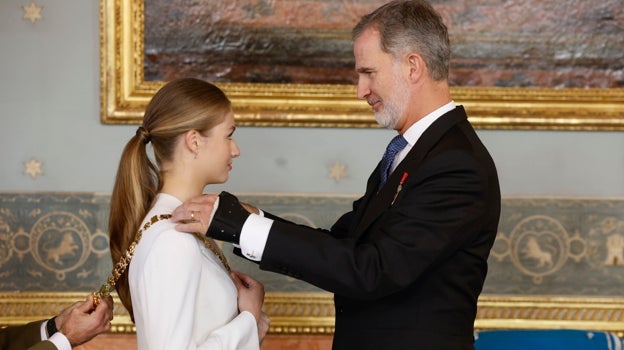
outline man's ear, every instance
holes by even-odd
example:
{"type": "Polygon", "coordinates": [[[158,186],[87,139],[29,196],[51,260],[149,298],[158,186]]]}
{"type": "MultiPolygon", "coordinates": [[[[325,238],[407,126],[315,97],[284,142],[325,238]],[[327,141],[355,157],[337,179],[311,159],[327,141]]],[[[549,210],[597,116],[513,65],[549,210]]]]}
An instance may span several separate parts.
{"type": "Polygon", "coordinates": [[[426,74],[427,70],[426,64],[422,57],[416,53],[409,53],[406,58],[407,64],[409,68],[409,77],[412,82],[415,82],[419,80],[426,74]]]}

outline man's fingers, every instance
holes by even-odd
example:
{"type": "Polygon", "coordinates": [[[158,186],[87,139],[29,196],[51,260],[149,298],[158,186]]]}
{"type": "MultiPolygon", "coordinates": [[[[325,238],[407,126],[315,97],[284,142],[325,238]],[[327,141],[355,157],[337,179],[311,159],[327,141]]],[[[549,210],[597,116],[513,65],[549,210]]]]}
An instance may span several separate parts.
{"type": "Polygon", "coordinates": [[[195,206],[187,203],[185,203],[175,209],[172,213],[172,217],[171,219],[176,222],[187,222],[194,221],[194,216],[197,211],[198,210],[194,210],[188,209],[193,206],[195,206]]]}
{"type": "Polygon", "coordinates": [[[187,223],[192,222],[208,222],[214,207],[214,201],[213,203],[197,204],[189,204],[185,203],[175,209],[172,213],[172,221],[177,222],[187,223]]]}
{"type": "Polygon", "coordinates": [[[79,311],[83,313],[88,313],[93,310],[93,302],[92,297],[90,294],[85,302],[78,302],[74,303],[74,304],[79,311]]]}
{"type": "Polygon", "coordinates": [[[175,225],[175,229],[181,232],[188,232],[190,233],[195,232],[199,233],[204,234],[206,233],[208,228],[200,221],[198,222],[194,222],[182,223],[175,225]]]}
{"type": "Polygon", "coordinates": [[[108,296],[108,297],[102,300],[101,301],[96,310],[99,309],[103,310],[105,316],[110,322],[113,318],[113,310],[114,304],[113,300],[111,296],[108,296]]]}
{"type": "Polygon", "coordinates": [[[108,297],[103,299],[102,298],[100,302],[90,314],[98,323],[102,327],[106,330],[110,329],[110,322],[113,318],[113,302],[112,297],[108,297]]]}

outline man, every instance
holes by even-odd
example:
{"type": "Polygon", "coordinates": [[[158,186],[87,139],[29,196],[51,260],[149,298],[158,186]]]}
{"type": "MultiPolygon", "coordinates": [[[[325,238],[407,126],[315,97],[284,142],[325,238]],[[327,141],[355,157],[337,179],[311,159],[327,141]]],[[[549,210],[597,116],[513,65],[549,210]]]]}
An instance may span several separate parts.
{"type": "Polygon", "coordinates": [[[500,212],[500,191],[495,165],[467,119],[466,112],[451,99],[448,83],[450,48],[447,28],[432,7],[423,0],[389,2],[362,19],[353,30],[355,60],[358,77],[357,96],[370,104],[380,125],[399,131],[398,145],[393,141],[388,148],[397,153],[383,159],[370,176],[364,196],[354,202],[352,211],[345,214],[327,231],[294,224],[266,213],[255,215],[255,208],[244,209],[234,196],[224,192],[214,204],[215,196],[196,197],[174,211],[174,220],[188,219],[192,216],[200,221],[177,226],[184,231],[206,232],[209,237],[238,244],[244,257],[258,262],[261,269],[289,275],[334,293],[336,316],[333,349],[399,349],[454,350],[473,349],[473,329],[478,299],[486,276],[488,256],[496,235],[500,212]],[[211,222],[213,203],[216,208],[211,222]]]}
{"type": "Polygon", "coordinates": [[[99,334],[108,331],[111,326],[110,322],[113,317],[113,301],[111,297],[101,300],[97,307],[93,307],[93,302],[90,295],[86,301],[77,302],[65,309],[58,315],[48,320],[38,321],[21,326],[8,327],[0,330],[0,349],[5,350],[65,350],[82,344],[90,340],[99,334]]]}

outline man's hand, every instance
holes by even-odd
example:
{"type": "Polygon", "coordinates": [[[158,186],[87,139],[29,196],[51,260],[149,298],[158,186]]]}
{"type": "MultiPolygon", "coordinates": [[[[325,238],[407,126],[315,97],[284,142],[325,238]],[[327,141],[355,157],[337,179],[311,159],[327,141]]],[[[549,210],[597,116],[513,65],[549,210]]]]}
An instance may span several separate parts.
{"type": "Polygon", "coordinates": [[[75,303],[62,311],[55,319],[57,329],[68,339],[72,347],[80,345],[90,340],[101,333],[109,331],[111,327],[110,321],[113,319],[113,300],[110,296],[101,300],[97,307],[93,308],[93,301],[90,294],[85,301],[75,303]]]}
{"type": "Polygon", "coordinates": [[[176,227],[177,230],[183,232],[195,232],[203,234],[207,232],[211,219],[214,206],[218,196],[213,194],[205,194],[189,199],[173,211],[171,220],[179,223],[176,227]]]}
{"type": "Polygon", "coordinates": [[[255,207],[248,205],[249,210],[245,207],[239,201],[237,197],[225,191],[219,194],[218,198],[213,195],[204,195],[190,199],[174,210],[172,214],[172,220],[181,223],[176,225],[176,229],[183,232],[192,232],[203,233],[214,239],[237,244],[239,243],[240,235],[243,226],[250,213],[248,210],[257,211],[255,207]]]}

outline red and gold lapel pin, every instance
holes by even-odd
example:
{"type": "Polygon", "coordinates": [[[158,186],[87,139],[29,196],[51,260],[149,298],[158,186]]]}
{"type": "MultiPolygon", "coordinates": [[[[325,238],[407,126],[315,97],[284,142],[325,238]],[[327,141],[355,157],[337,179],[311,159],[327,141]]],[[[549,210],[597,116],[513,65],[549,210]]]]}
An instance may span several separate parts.
{"type": "Polygon", "coordinates": [[[391,205],[393,205],[398,195],[402,189],[404,184],[408,177],[408,173],[406,172],[404,172],[398,186],[397,187],[396,192],[393,199],[391,203],[391,205]]]}

